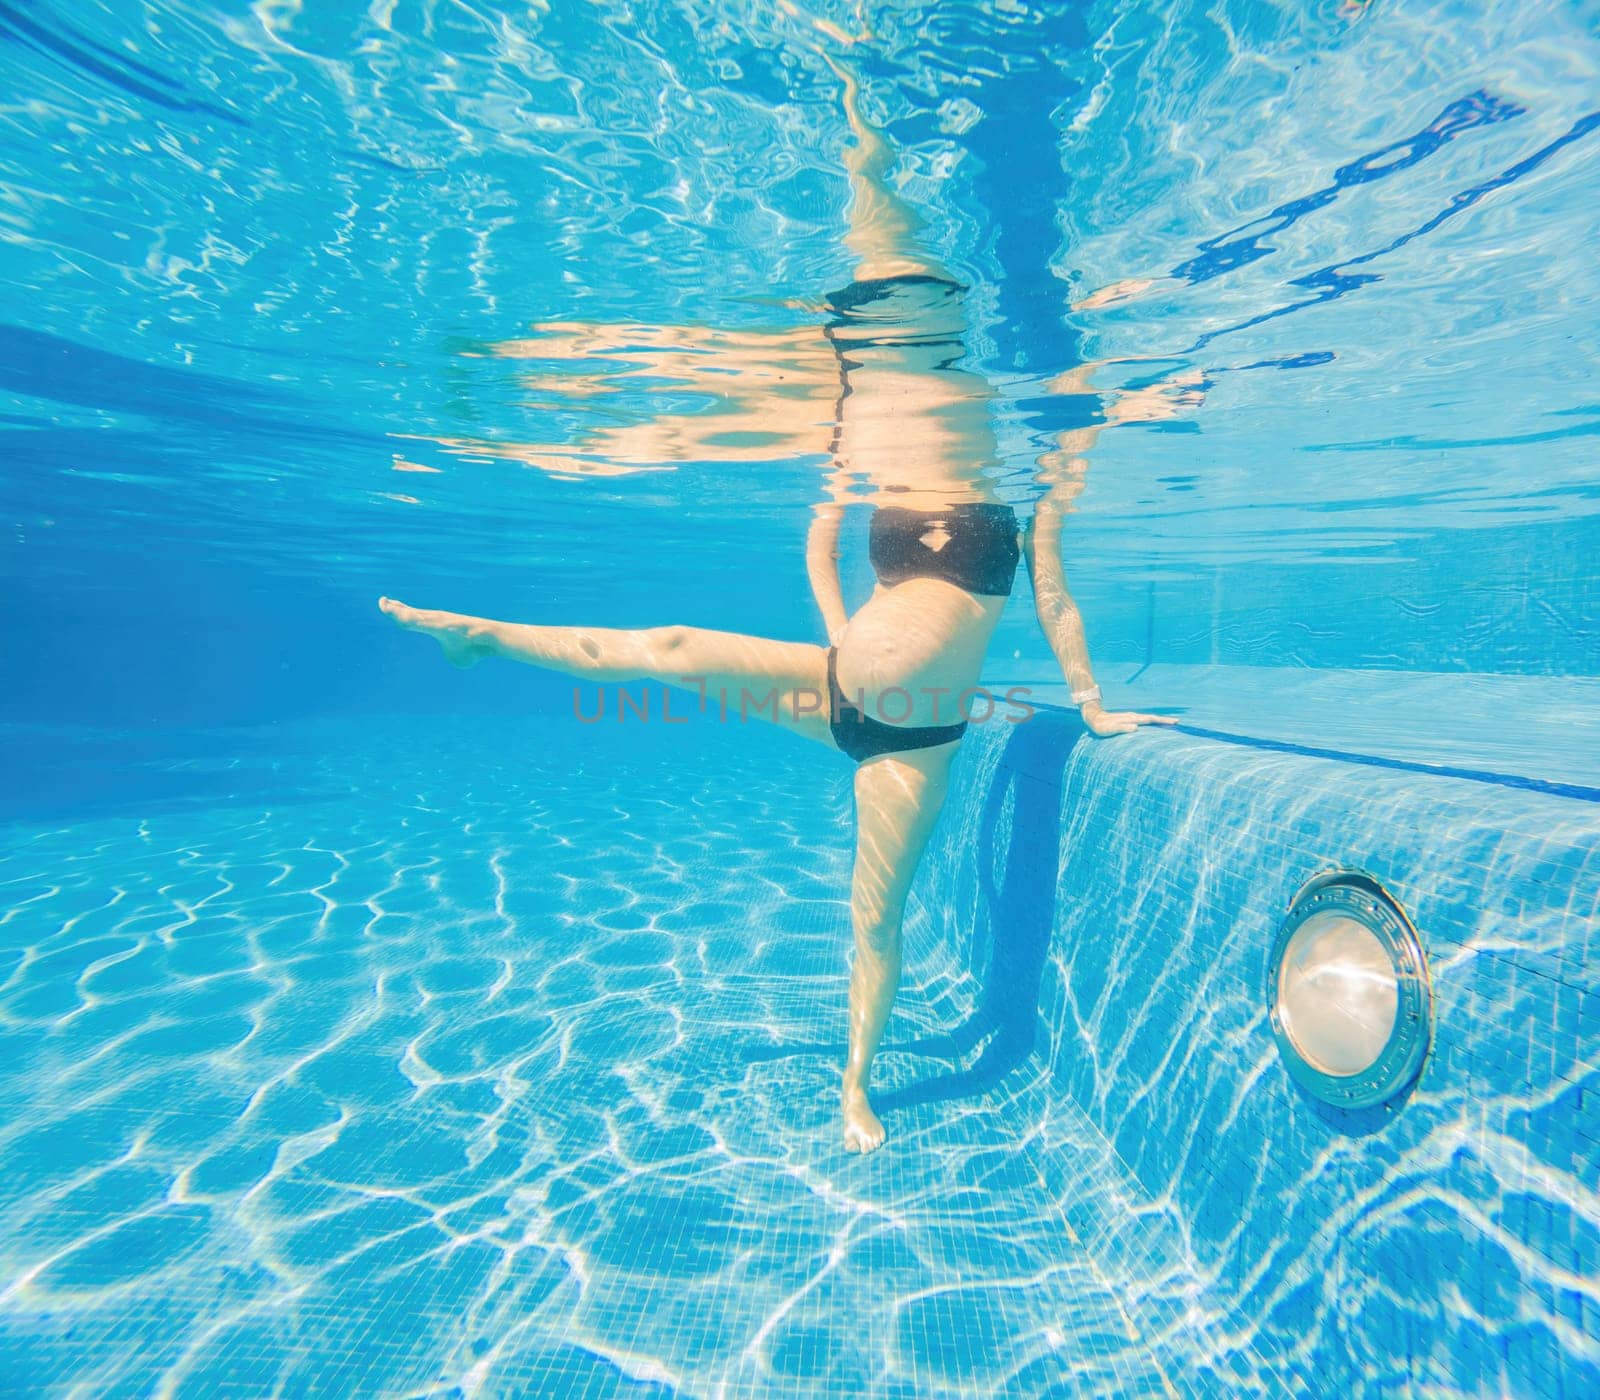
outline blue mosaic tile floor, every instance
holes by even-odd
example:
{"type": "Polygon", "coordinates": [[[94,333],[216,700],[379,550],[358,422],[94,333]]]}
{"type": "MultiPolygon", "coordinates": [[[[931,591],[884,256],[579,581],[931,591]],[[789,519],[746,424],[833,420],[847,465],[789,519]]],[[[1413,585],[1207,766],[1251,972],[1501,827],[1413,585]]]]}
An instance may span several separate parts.
{"type": "Polygon", "coordinates": [[[848,769],[837,757],[754,729],[732,750],[701,729],[629,744],[576,730],[560,741],[495,720],[496,753],[481,749],[482,723],[361,729],[331,723],[135,754],[117,778],[114,744],[93,753],[121,806],[0,827],[0,1391],[35,1394],[563,1394],[1178,1395],[1195,1393],[1204,1344],[1180,1238],[1082,1115],[1044,1097],[1034,1067],[964,1084],[982,1042],[958,1035],[977,994],[918,906],[909,919],[907,982],[879,1074],[890,1147],[868,1160],[843,1153],[835,1123],[847,963],[848,769]]]}

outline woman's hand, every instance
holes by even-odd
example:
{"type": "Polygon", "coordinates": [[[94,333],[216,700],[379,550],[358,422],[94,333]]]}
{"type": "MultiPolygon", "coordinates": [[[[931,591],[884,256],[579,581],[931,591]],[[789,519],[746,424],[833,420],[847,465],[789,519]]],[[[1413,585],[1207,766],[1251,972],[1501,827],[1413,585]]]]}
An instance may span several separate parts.
{"type": "Polygon", "coordinates": [[[1109,711],[1097,703],[1091,703],[1081,708],[1080,715],[1087,728],[1098,737],[1106,737],[1130,732],[1143,725],[1176,725],[1176,717],[1163,716],[1129,711],[1109,711]]]}

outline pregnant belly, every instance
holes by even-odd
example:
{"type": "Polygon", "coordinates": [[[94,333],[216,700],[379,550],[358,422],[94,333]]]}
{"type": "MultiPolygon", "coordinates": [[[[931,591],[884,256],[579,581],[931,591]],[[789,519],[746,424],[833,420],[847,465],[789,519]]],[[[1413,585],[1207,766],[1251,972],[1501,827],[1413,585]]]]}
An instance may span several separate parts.
{"type": "Polygon", "coordinates": [[[893,588],[878,587],[869,601],[850,620],[837,655],[838,682],[847,700],[855,704],[861,691],[867,715],[887,723],[915,726],[956,723],[962,716],[957,709],[957,696],[977,684],[987,647],[1004,606],[1004,598],[978,598],[939,579],[911,579],[893,588]]]}

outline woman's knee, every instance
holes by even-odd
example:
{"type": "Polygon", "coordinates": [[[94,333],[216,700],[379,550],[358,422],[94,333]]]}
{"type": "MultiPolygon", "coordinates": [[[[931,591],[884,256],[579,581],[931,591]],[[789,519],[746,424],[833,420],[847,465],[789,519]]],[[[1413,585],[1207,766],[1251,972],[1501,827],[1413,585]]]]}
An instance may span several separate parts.
{"type": "Polygon", "coordinates": [[[680,669],[686,660],[693,629],[681,624],[674,624],[644,630],[642,636],[652,663],[651,670],[659,672],[672,672],[680,669]]]}
{"type": "Polygon", "coordinates": [[[900,948],[902,916],[901,909],[875,904],[864,908],[858,906],[853,912],[852,923],[856,945],[882,961],[898,956],[900,948]]]}

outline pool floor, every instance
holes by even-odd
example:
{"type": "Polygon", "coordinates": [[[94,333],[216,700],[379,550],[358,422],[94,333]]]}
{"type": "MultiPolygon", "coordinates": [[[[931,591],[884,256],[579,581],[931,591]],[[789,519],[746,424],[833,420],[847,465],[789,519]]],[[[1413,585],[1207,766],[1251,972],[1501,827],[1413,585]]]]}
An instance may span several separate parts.
{"type": "Polygon", "coordinates": [[[1147,1202],[1087,1119],[1044,1093],[1036,1061],[981,1076],[982,1037],[964,1036],[976,990],[911,911],[907,981],[878,1071],[889,1147],[867,1160],[842,1151],[835,1116],[845,1025],[849,768],[784,735],[575,731],[548,743],[534,727],[482,721],[340,725],[86,751],[104,780],[100,805],[0,828],[0,870],[9,906],[0,943],[0,1389],[33,1393],[204,1394],[1183,1395],[1206,1389],[1196,1290],[1176,1222],[1147,1202]]]}

